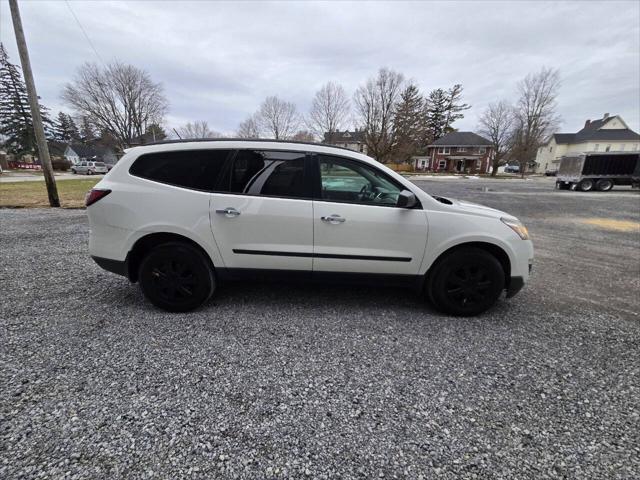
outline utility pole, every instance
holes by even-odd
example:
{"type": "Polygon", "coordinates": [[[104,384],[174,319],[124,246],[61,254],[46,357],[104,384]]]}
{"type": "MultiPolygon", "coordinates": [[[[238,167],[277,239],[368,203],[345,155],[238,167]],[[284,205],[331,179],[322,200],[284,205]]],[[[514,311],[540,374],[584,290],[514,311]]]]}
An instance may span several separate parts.
{"type": "Polygon", "coordinates": [[[9,0],[11,14],[25,82],[29,99],[31,113],[38,149],[39,156],[43,171],[50,205],[52,207],[60,207],[60,203],[46,139],[39,107],[39,103],[34,81],[27,47],[17,2],[17,0],[9,0]]]}

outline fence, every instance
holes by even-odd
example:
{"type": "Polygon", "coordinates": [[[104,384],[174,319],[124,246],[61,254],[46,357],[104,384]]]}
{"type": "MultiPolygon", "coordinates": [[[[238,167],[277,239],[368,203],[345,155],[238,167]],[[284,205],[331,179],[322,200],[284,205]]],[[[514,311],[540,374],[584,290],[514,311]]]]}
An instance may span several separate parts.
{"type": "Polygon", "coordinates": [[[10,169],[24,169],[37,170],[41,170],[41,166],[40,163],[30,163],[13,161],[9,161],[8,164],[10,169]]]}

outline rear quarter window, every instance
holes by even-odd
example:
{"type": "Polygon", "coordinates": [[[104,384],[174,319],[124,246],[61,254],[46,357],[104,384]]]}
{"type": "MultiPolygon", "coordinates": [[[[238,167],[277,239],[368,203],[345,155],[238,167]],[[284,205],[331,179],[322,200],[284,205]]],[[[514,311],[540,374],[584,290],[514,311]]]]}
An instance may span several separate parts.
{"type": "Polygon", "coordinates": [[[198,190],[213,191],[231,150],[187,150],[181,151],[162,152],[142,155],[132,164],[129,170],[129,174],[162,183],[198,190]]]}

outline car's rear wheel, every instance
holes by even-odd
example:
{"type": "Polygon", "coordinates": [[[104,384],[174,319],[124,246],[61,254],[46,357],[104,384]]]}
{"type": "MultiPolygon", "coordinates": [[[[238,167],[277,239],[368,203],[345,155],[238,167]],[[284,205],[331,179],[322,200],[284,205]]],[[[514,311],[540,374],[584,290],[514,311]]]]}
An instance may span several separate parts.
{"type": "Polygon", "coordinates": [[[609,179],[600,179],[596,184],[596,189],[600,191],[608,191],[612,189],[614,185],[613,181],[609,179]]]}
{"type": "Polygon", "coordinates": [[[593,190],[594,186],[594,181],[590,179],[584,179],[578,184],[578,188],[582,191],[585,192],[593,190]]]}
{"type": "Polygon", "coordinates": [[[465,248],[453,252],[437,262],[430,272],[427,284],[427,293],[436,308],[445,313],[458,316],[471,316],[479,314],[485,311],[495,304],[505,286],[505,274],[501,264],[493,255],[486,251],[478,248],[465,248]]]}
{"type": "Polygon", "coordinates": [[[183,312],[192,310],[200,306],[210,298],[215,289],[215,278],[208,258],[196,248],[186,243],[176,242],[170,242],[155,247],[145,256],[140,265],[138,277],[142,290],[146,298],[158,307],[171,312],[183,312]]]}

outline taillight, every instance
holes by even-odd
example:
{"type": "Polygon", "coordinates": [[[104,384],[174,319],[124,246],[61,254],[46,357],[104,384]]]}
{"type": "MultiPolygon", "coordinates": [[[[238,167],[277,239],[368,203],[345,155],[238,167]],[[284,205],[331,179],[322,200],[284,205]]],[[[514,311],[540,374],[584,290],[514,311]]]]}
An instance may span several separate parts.
{"type": "Polygon", "coordinates": [[[108,189],[91,189],[87,194],[85,198],[85,206],[87,207],[93,204],[99,200],[103,198],[112,191],[108,189]]]}

